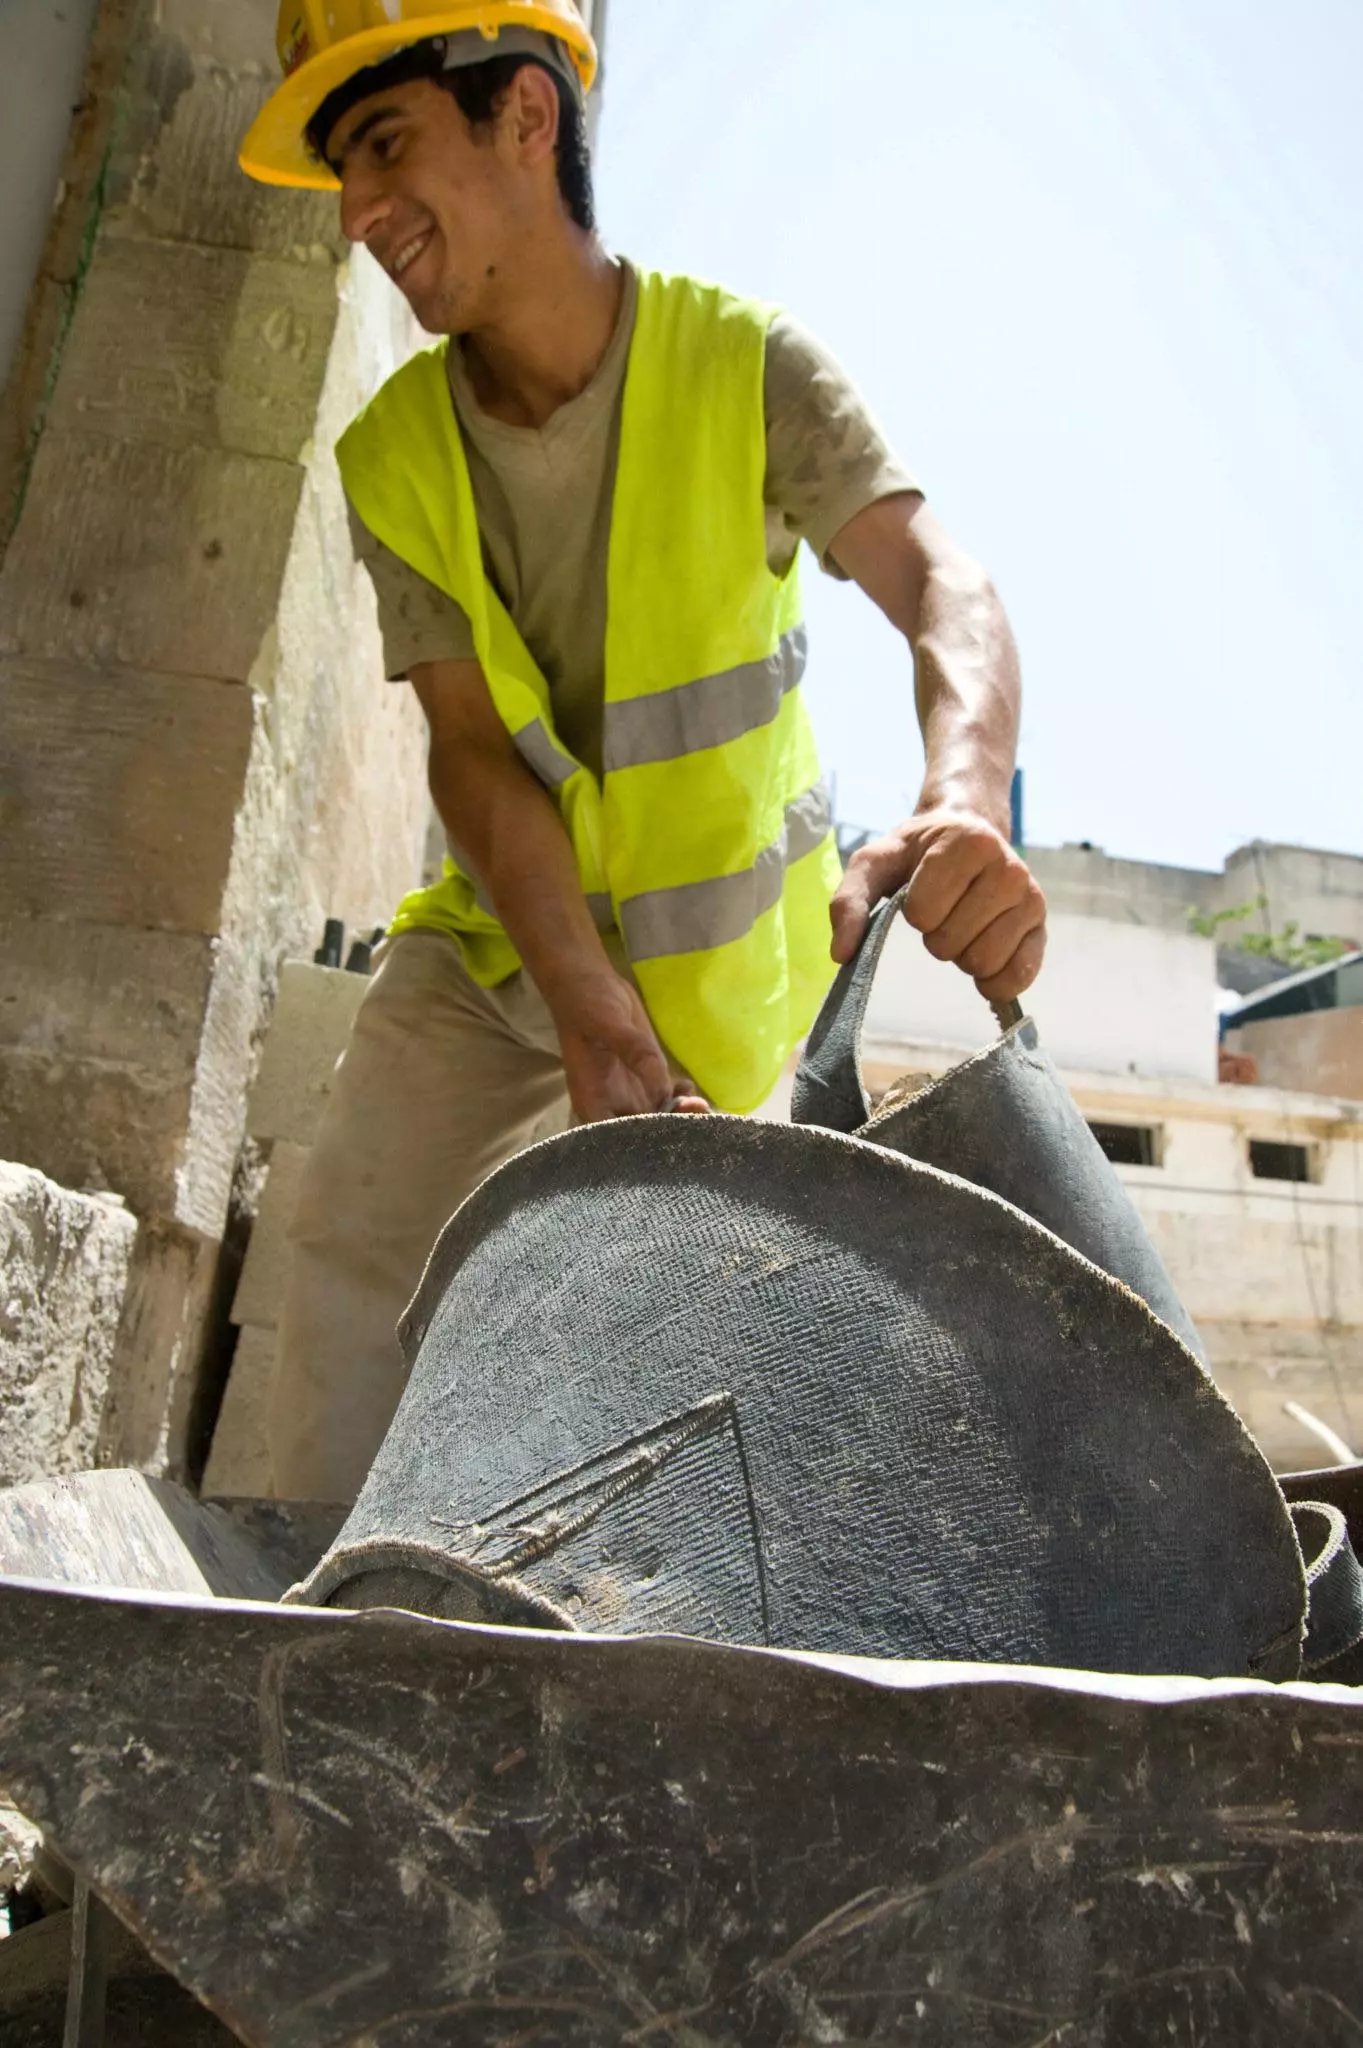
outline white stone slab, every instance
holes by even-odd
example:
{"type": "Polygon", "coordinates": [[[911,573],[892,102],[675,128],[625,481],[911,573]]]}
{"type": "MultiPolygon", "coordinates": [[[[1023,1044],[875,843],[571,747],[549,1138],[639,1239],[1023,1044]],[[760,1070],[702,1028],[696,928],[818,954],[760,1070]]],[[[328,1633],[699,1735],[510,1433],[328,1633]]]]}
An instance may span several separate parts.
{"type": "Polygon", "coordinates": [[[281,1141],[275,1145],[232,1308],[233,1323],[274,1329],[278,1320],[288,1273],[291,1250],[288,1234],[310,1148],[281,1141]]]}
{"type": "Polygon", "coordinates": [[[266,1429],[267,1409],[276,1349],[275,1331],[249,1327],[241,1331],[201,1490],[205,1497],[219,1499],[269,1497],[271,1489],[266,1429]]]}
{"type": "Polygon", "coordinates": [[[260,1068],[248,1100],[247,1129],[252,1138],[307,1146],[313,1142],[338,1062],[348,1042],[355,1015],[369,985],[368,977],[302,962],[286,962],[281,972],[278,999],[266,1038],[260,1068]]]}

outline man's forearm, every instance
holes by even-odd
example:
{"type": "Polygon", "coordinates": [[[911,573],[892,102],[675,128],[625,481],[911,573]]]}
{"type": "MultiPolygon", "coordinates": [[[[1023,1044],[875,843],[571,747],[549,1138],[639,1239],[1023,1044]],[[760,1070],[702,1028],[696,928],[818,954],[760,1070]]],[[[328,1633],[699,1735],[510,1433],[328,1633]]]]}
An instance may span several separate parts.
{"type": "Polygon", "coordinates": [[[1003,607],[984,573],[968,556],[931,568],[923,585],[916,633],[912,636],[917,710],[925,748],[926,765],[918,812],[947,809],[976,812],[1007,836],[1010,825],[1010,786],[1015,763],[1020,711],[1020,676],[1016,647],[1003,607]]]}
{"type": "Polygon", "coordinates": [[[1016,649],[1002,606],[979,565],[953,542],[918,496],[899,494],[866,507],[835,539],[832,553],[907,639],[914,659],[916,703],[926,756],[922,790],[913,816],[854,854],[832,904],[833,958],[845,962],[860,942],[873,904],[907,884],[905,916],[923,935],[929,952],[964,968],[991,1002],[1012,999],[1034,980],[1044,952],[1045,898],[1010,841],[1010,790],[1019,728],[1020,686],[1016,649]]]}
{"type": "Polygon", "coordinates": [[[502,923],[553,1018],[572,1109],[581,1122],[668,1108],[704,1109],[704,1101],[676,1087],[643,1001],[632,981],[612,964],[584,895],[575,850],[556,805],[516,752],[477,662],[461,660],[415,666],[410,675],[430,728],[429,781],[436,807],[460,861],[478,885],[480,898],[502,923]]]}
{"type": "Polygon", "coordinates": [[[553,1012],[586,981],[615,975],[582,890],[572,845],[554,803],[533,774],[516,759],[433,745],[429,760],[429,782],[436,808],[462,864],[475,878],[486,901],[506,929],[529,974],[553,1012]]]}

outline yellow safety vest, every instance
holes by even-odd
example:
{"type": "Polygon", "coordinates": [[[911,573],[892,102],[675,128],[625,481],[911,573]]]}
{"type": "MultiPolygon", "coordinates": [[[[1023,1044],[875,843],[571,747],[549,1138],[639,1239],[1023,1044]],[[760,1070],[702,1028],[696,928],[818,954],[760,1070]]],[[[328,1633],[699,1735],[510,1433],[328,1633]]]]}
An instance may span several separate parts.
{"type": "MultiPolygon", "coordinates": [[[[642,273],[626,378],[609,552],[602,783],[565,749],[554,728],[549,687],[485,573],[468,466],[447,382],[444,342],[412,359],[390,379],[342,437],[336,450],[346,490],[362,521],[397,555],[452,597],[466,613],[493,700],[522,757],[558,803],[598,925],[617,927],[653,1024],[674,1057],[716,1107],[745,1112],[765,1099],[830,982],[828,903],[840,877],[830,809],[799,684],[806,656],[796,567],[778,579],[766,559],[764,371],[769,309],[692,280],[642,273]]],[[[475,881],[448,860],[444,880],[403,900],[392,929],[439,928],[456,937],[473,979],[491,988],[521,965],[506,931],[479,899],[475,881]]]]}

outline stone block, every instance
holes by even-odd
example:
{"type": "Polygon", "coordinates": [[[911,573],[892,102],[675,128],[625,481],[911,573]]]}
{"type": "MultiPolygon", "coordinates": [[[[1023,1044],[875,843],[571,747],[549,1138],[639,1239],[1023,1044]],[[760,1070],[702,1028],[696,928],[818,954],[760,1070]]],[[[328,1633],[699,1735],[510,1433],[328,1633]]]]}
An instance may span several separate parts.
{"type": "Polygon", "coordinates": [[[248,678],[277,605],[302,483],[302,470],[291,463],[227,451],[129,443],[96,434],[47,431],[39,444],[23,512],[0,574],[0,653],[242,682],[248,678]]]}
{"type": "Polygon", "coordinates": [[[30,1162],[62,1185],[91,1193],[111,1191],[124,1197],[138,1215],[174,1214],[191,1097],[192,1076],[170,1077],[90,1058],[68,1059],[11,1048],[0,1054],[0,1153],[30,1162]]]}
{"type": "MultiPolygon", "coordinates": [[[[126,116],[112,152],[106,186],[105,232],[133,233],[172,241],[271,251],[306,261],[335,262],[344,250],[336,195],[292,191],[260,185],[240,171],[237,160],[241,139],[279,76],[273,58],[224,64],[183,36],[157,27],[143,38],[125,87],[126,116]]],[[[212,0],[213,10],[226,34],[240,8],[212,0]]]]}
{"type": "Polygon", "coordinates": [[[253,730],[254,708],[249,690],[188,677],[103,671],[62,663],[14,661],[5,669],[6,733],[0,776],[0,895],[10,915],[205,933],[217,930],[253,730]]]}
{"type": "Polygon", "coordinates": [[[187,1075],[193,1071],[213,969],[213,945],[208,936],[34,918],[0,918],[0,1046],[63,1060],[89,1059],[132,1066],[149,1073],[187,1075]]]}
{"type": "Polygon", "coordinates": [[[339,1058],[345,1050],[359,1005],[369,985],[367,977],[295,961],[286,963],[280,975],[279,996],[247,1107],[247,1132],[258,1141],[283,1141],[305,1148],[313,1143],[339,1058]]]}
{"type": "Polygon", "coordinates": [[[183,1486],[130,1468],[65,1475],[0,1492],[0,1578],[19,1576],[77,1588],[107,1588],[200,1599],[277,1601],[293,1581],[287,1565],[281,1568],[236,1519],[221,1508],[202,1504],[183,1486]]]}
{"type": "Polygon", "coordinates": [[[291,1250],[288,1233],[297,1203],[302,1176],[309,1156],[309,1148],[285,1142],[274,1145],[266,1179],[232,1309],[232,1320],[238,1324],[272,1328],[277,1325],[288,1273],[291,1250]]]}
{"type": "Polygon", "coordinates": [[[214,447],[289,461],[296,461],[311,435],[337,307],[336,278],[331,264],[307,264],[228,249],[115,237],[103,239],[87,274],[48,422],[52,431],[95,431],[125,442],[214,447]]]}
{"type": "Polygon", "coordinates": [[[210,1498],[252,1498],[269,1496],[271,1490],[267,1436],[267,1410],[276,1352],[276,1332],[248,1326],[241,1332],[203,1479],[202,1493],[210,1498]]]}
{"type": "Polygon", "coordinates": [[[194,1455],[206,1360],[217,1338],[224,1305],[217,1300],[221,1246],[214,1239],[160,1216],[144,1222],[139,1230],[119,1331],[111,1393],[97,1451],[100,1466],[135,1466],[146,1472],[184,1480],[194,1455]]]}
{"type": "Polygon", "coordinates": [[[105,1413],[136,1234],[135,1219],[111,1200],[75,1194],[29,1167],[0,1162],[0,1484],[10,1486],[92,1465],[105,1413]]]}
{"type": "Polygon", "coordinates": [[[236,0],[225,8],[219,0],[158,0],[157,24],[161,33],[181,44],[195,59],[205,59],[215,67],[244,71],[273,83],[278,63],[275,40],[277,7],[274,0],[236,0]]]}

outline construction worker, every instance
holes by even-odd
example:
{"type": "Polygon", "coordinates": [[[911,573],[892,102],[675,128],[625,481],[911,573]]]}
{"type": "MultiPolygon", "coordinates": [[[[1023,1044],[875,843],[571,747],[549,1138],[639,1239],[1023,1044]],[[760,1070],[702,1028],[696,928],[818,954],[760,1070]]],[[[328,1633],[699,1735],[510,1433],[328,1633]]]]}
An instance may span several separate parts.
{"type": "Polygon", "coordinates": [[[376,258],[438,345],[400,368],[343,436],[337,450],[358,552],[373,578],[389,676],[411,682],[430,724],[429,785],[451,847],[443,881],[402,902],[359,1013],[301,1189],[270,1421],[275,1491],[283,1497],[353,1498],[390,1421],[404,1382],[394,1328],[441,1228],[471,1189],[521,1147],[569,1123],[664,1109],[750,1111],[767,1096],[877,901],[911,880],[907,914],[934,956],[962,967],[990,1000],[1017,996],[1037,975],[1044,944],[1044,899],[1008,840],[1020,688],[1014,642],[983,571],[947,537],[837,362],[785,314],[690,279],[661,277],[607,253],[595,229],[584,110],[597,52],[569,0],[283,0],[278,41],[286,79],[249,131],[242,166],[269,183],[339,189],[343,232],[376,258]],[[855,580],[910,643],[927,768],[914,816],[854,855],[844,875],[799,685],[805,654],[795,557],[803,539],[830,573],[855,580]]]}

